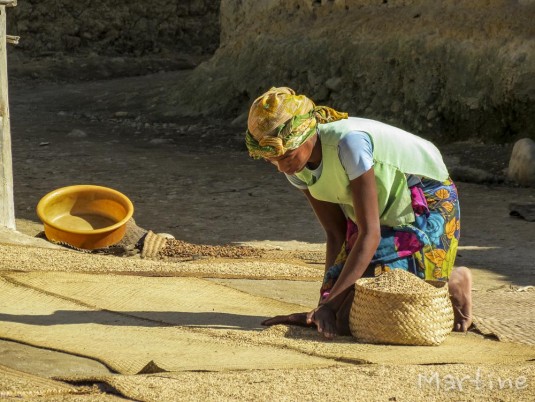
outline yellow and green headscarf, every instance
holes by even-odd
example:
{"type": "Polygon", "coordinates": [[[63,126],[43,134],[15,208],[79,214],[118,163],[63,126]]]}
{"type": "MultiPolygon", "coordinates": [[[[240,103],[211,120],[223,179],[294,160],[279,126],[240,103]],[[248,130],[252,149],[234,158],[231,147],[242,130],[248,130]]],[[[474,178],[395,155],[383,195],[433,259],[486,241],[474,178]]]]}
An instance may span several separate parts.
{"type": "Polygon", "coordinates": [[[248,120],[248,129],[246,133],[246,144],[250,155],[254,158],[271,158],[280,156],[289,150],[298,148],[316,132],[317,125],[337,121],[348,117],[348,113],[342,113],[325,106],[316,106],[313,101],[303,95],[296,95],[292,89],[285,87],[273,87],[254,101],[250,109],[248,120]]]}

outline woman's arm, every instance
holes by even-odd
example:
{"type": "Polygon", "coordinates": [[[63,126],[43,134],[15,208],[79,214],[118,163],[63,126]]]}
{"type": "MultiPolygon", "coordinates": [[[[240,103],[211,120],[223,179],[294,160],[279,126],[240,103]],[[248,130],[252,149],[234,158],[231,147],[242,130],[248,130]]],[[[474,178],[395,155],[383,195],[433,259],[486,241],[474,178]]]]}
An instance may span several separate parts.
{"type": "Polygon", "coordinates": [[[338,279],[331,290],[327,299],[320,303],[319,307],[309,314],[308,322],[315,322],[319,331],[329,338],[335,335],[335,322],[332,321],[350,289],[366,270],[379,244],[380,238],[380,228],[376,186],[373,167],[362,175],[350,181],[350,187],[352,194],[358,229],[358,236],[355,244],[350,252],[338,279]]]}
{"type": "Polygon", "coordinates": [[[333,265],[338,254],[345,240],[346,230],[346,219],[339,205],[315,199],[308,190],[302,190],[306,196],[326,234],[326,252],[325,271],[333,265]]]}
{"type": "Polygon", "coordinates": [[[358,230],[358,236],[355,244],[349,254],[343,269],[337,281],[331,290],[329,297],[324,303],[336,311],[339,306],[335,300],[341,299],[339,296],[353,286],[357,279],[361,277],[369,265],[372,258],[380,242],[380,228],[377,195],[374,172],[372,168],[362,175],[350,182],[350,187],[352,194],[358,230]]]}
{"type": "MultiPolygon", "coordinates": [[[[324,229],[327,237],[326,259],[325,270],[332,266],[345,240],[346,226],[346,219],[339,205],[314,199],[308,190],[302,190],[312,207],[320,223],[324,229]]],[[[317,326],[317,324],[307,320],[307,312],[276,316],[263,321],[262,324],[268,326],[281,324],[307,326],[317,326]]]]}

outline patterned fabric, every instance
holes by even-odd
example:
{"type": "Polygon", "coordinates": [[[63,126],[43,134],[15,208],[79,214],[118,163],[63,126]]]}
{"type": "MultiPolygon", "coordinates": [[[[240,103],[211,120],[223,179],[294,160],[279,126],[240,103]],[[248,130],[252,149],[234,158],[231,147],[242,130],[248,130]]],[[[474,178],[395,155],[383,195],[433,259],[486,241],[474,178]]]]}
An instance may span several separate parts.
{"type": "MultiPolygon", "coordinates": [[[[381,227],[381,240],[370,265],[363,276],[375,276],[392,269],[403,269],[413,273],[422,279],[431,280],[448,280],[454,265],[460,233],[460,211],[457,190],[450,178],[443,183],[425,178],[421,183],[410,188],[413,210],[415,214],[415,220],[412,224],[400,226],[393,228],[381,227]]],[[[333,266],[328,269],[325,275],[321,291],[322,298],[327,297],[330,290],[340,275],[346,259],[358,236],[358,228],[352,220],[347,221],[346,241],[333,266]]]]}
{"type": "Polygon", "coordinates": [[[285,87],[276,88],[274,87],[254,101],[250,109],[245,141],[250,155],[254,158],[271,158],[281,156],[289,150],[298,148],[316,132],[318,124],[328,123],[347,118],[347,113],[341,113],[326,106],[316,106],[310,99],[303,95],[296,95],[292,89],[285,87]]]}

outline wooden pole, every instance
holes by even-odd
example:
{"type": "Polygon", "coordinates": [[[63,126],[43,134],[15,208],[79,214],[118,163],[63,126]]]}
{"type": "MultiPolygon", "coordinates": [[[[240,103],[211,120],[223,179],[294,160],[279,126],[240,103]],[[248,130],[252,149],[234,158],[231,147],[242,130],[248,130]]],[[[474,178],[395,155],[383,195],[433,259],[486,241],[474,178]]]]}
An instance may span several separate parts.
{"type": "Polygon", "coordinates": [[[0,227],[6,227],[10,229],[16,229],[14,210],[13,181],[11,143],[8,95],[7,64],[6,14],[5,9],[6,0],[0,4],[0,227]]]}

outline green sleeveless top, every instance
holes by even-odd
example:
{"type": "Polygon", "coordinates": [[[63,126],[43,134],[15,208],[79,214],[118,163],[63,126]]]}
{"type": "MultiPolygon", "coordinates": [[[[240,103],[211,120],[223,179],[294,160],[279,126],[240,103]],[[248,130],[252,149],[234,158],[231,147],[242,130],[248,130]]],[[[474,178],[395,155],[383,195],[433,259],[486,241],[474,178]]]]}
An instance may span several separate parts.
{"type": "Polygon", "coordinates": [[[294,175],[306,183],[312,196],[319,200],[340,204],[346,216],[356,222],[348,177],[340,161],[338,153],[338,142],[350,131],[362,131],[368,134],[372,142],[373,150],[374,170],[377,188],[380,219],[380,224],[392,227],[412,223],[415,219],[411,203],[410,191],[407,184],[406,173],[445,182],[449,175],[439,150],[429,141],[395,127],[372,120],[352,117],[335,122],[319,125],[319,136],[321,141],[323,170],[320,177],[314,183],[312,174],[307,168],[294,175]]]}

